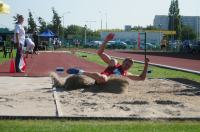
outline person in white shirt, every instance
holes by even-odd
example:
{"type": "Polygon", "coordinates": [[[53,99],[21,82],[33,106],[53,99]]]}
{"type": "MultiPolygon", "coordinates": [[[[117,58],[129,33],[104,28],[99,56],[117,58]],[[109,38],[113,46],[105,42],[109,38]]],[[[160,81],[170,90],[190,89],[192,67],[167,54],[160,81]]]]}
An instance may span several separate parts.
{"type": "Polygon", "coordinates": [[[33,52],[34,46],[35,48],[35,43],[33,42],[31,38],[30,39],[28,35],[25,40],[26,45],[27,43],[26,52],[26,58],[28,58],[28,55],[30,51],[31,53],[31,57],[32,59],[33,52]]]}
{"type": "Polygon", "coordinates": [[[15,66],[16,72],[22,72],[19,67],[20,59],[23,55],[23,51],[22,51],[25,41],[25,31],[23,25],[22,25],[24,21],[24,17],[21,15],[19,15],[17,19],[16,26],[15,24],[14,37],[14,42],[16,45],[17,49],[15,61],[15,66]]]}

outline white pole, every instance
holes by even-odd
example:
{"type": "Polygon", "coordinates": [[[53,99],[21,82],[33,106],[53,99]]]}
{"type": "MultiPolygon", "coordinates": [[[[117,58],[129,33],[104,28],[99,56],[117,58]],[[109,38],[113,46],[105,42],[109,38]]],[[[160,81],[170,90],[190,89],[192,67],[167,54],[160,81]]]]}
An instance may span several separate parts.
{"type": "Polygon", "coordinates": [[[62,37],[63,39],[63,44],[64,42],[64,14],[63,16],[63,29],[62,27],[63,31],[63,35],[62,37]]]}
{"type": "Polygon", "coordinates": [[[86,35],[87,25],[85,25],[85,46],[87,41],[86,35]]]}
{"type": "Polygon", "coordinates": [[[102,29],[102,17],[101,19],[101,31],[102,29]]]}
{"type": "Polygon", "coordinates": [[[64,27],[64,14],[63,16],[63,29],[64,27]]]}
{"type": "Polygon", "coordinates": [[[63,34],[62,38],[63,36],[63,42],[64,40],[64,32],[65,22],[64,24],[65,19],[64,18],[65,14],[70,14],[72,12],[68,11],[66,12],[64,12],[62,18],[63,16],[63,34]]]}
{"type": "Polygon", "coordinates": [[[106,16],[106,32],[107,30],[107,13],[105,14],[106,16]]]}
{"type": "Polygon", "coordinates": [[[159,24],[160,33],[159,37],[160,45],[161,43],[161,25],[163,24],[159,24]]]}
{"type": "Polygon", "coordinates": [[[101,19],[100,22],[100,28],[102,31],[102,20],[103,22],[102,17],[102,13],[103,12],[99,11],[101,19]]]}
{"type": "Polygon", "coordinates": [[[199,26],[198,15],[197,18],[197,41],[199,38],[199,26]]]}
{"type": "Polygon", "coordinates": [[[96,21],[86,21],[84,22],[89,23],[89,28],[92,30],[91,24],[94,23],[96,23],[96,21]]]}

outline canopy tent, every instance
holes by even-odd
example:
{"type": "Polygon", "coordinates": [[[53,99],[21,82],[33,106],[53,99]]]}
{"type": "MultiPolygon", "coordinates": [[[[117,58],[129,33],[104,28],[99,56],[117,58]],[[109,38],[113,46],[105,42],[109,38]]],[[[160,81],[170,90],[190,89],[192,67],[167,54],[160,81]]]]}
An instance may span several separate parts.
{"type": "Polygon", "coordinates": [[[1,1],[0,2],[0,13],[9,13],[10,11],[10,9],[9,5],[6,4],[1,1]]]}
{"type": "Polygon", "coordinates": [[[39,35],[41,37],[54,37],[55,35],[52,31],[48,29],[49,30],[47,30],[39,35]]]}

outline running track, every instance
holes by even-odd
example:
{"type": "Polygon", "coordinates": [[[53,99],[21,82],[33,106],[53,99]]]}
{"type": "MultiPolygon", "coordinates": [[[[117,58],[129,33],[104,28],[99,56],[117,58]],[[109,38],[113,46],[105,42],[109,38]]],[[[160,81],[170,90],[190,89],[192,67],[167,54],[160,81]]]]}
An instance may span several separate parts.
{"type": "MultiPolygon", "coordinates": [[[[27,69],[25,73],[9,73],[10,61],[4,63],[0,65],[0,76],[30,76],[34,77],[45,76],[49,76],[49,72],[55,71],[56,67],[63,67],[66,69],[65,70],[71,67],[77,67],[82,69],[87,70],[98,72],[99,72],[103,71],[104,67],[101,66],[91,62],[86,61],[82,58],[79,58],[71,54],[64,52],[42,52],[38,55],[34,55],[31,59],[29,55],[29,58],[25,61],[27,61],[27,69]]],[[[150,59],[151,63],[155,63],[164,65],[173,66],[181,68],[193,70],[198,71],[200,71],[200,60],[185,59],[169,57],[156,56],[148,55],[149,60],[150,59]]],[[[134,59],[134,60],[143,61],[144,59],[144,55],[136,54],[132,53],[128,53],[116,51],[110,51],[110,50],[105,52],[112,56],[121,57],[130,57],[134,59]]],[[[96,51],[94,50],[85,50],[91,52],[96,53],[96,51]]],[[[67,73],[63,74],[66,75],[66,74],[67,73]]]]}
{"type": "MultiPolygon", "coordinates": [[[[65,68],[65,70],[71,67],[75,67],[80,68],[84,70],[88,70],[96,72],[100,72],[105,68],[101,66],[91,62],[86,61],[82,58],[79,58],[74,55],[64,52],[42,52],[38,55],[34,55],[33,58],[30,58],[26,59],[27,64],[27,68],[25,73],[9,73],[10,63],[10,61],[4,63],[0,65],[0,76],[29,76],[34,77],[49,76],[49,73],[53,71],[55,71],[56,67],[61,67],[65,68]]],[[[66,74],[67,73],[63,74],[66,75],[66,74]]]]}

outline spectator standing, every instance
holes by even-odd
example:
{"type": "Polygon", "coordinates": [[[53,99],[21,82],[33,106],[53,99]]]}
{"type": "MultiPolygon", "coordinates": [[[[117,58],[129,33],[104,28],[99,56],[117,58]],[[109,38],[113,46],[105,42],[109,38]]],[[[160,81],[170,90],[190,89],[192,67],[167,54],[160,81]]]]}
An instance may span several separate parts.
{"type": "Polygon", "coordinates": [[[23,49],[25,42],[25,31],[23,26],[24,18],[22,15],[20,15],[17,17],[17,21],[15,26],[14,35],[14,42],[17,48],[16,56],[15,61],[15,66],[16,72],[24,72],[20,69],[19,65],[21,57],[23,57],[23,49]]]}

